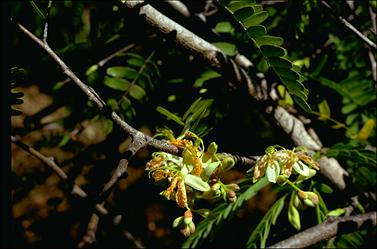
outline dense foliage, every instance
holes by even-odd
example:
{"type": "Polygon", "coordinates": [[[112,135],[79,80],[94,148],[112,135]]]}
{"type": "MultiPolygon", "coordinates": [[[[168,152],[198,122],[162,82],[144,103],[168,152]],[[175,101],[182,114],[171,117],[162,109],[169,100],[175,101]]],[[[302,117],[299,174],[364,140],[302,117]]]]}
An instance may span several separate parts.
{"type": "MultiPolygon", "coordinates": [[[[73,246],[79,243],[86,232],[96,199],[130,144],[130,139],[105,112],[99,110],[49,56],[18,28],[20,23],[42,40],[48,23],[47,43],[81,80],[99,94],[111,111],[115,111],[127,123],[146,134],[166,141],[182,150],[179,156],[157,150],[152,146],[139,150],[129,161],[127,177],[118,181],[105,205],[111,214],[102,217],[94,230],[97,239],[95,246],[135,246],[140,241],[147,247],[239,247],[256,248],[274,244],[302,230],[323,222],[330,216],[340,217],[376,211],[376,48],[369,45],[338,18],[343,17],[372,41],[376,38],[376,5],[374,1],[333,1],[309,0],[269,1],[225,1],[180,1],[187,6],[190,16],[183,15],[175,5],[166,1],[151,1],[147,3],[219,49],[229,58],[236,59],[237,54],[245,56],[252,66],[244,68],[254,83],[267,86],[265,98],[255,98],[247,87],[231,80],[226,73],[208,64],[206,60],[174,41],[175,34],[162,34],[137,14],[139,7],[128,8],[120,1],[11,1],[12,55],[9,59],[11,78],[12,134],[42,153],[53,157],[68,175],[66,181],[59,180],[40,162],[28,156],[14,145],[12,149],[12,174],[13,218],[15,222],[14,242],[18,246],[73,246]],[[277,123],[268,108],[283,107],[303,122],[307,128],[314,128],[324,146],[315,151],[298,146],[277,123]],[[346,189],[340,189],[320,172],[320,156],[334,157],[347,172],[346,189]],[[69,194],[73,184],[77,184],[88,193],[89,198],[79,199],[69,194]],[[256,165],[244,165],[232,155],[246,156],[256,165]],[[121,224],[113,225],[117,213],[123,216],[121,224]],[[269,98],[271,90],[277,97],[269,98]]],[[[374,244],[376,232],[374,228],[345,234],[317,243],[316,247],[359,247],[374,244]]]]}

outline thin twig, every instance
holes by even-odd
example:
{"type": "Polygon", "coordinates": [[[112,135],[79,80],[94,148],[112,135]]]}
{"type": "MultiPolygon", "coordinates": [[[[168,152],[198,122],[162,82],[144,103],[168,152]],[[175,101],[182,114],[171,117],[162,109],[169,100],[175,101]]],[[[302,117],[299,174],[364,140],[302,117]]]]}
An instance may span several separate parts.
{"type": "Polygon", "coordinates": [[[49,14],[52,2],[51,0],[48,3],[47,12],[45,17],[46,19],[45,18],[45,23],[43,35],[43,42],[46,43],[47,43],[48,30],[49,14]]]}
{"type": "MultiPolygon", "coordinates": [[[[341,22],[342,24],[353,32],[360,38],[369,46],[375,49],[377,49],[377,45],[373,42],[367,37],[358,30],[350,23],[344,18],[341,16],[337,16],[337,17],[341,22]]],[[[322,3],[325,7],[329,9],[332,14],[335,15],[333,11],[334,11],[333,9],[326,1],[322,0],[319,2],[322,3]]]]}
{"type": "Polygon", "coordinates": [[[85,234],[82,238],[77,247],[80,248],[93,244],[96,240],[96,236],[95,235],[98,227],[99,221],[99,216],[95,213],[93,213],[88,224],[87,229],[85,234]]]}
{"type": "Polygon", "coordinates": [[[318,225],[312,227],[290,237],[289,238],[268,247],[269,248],[301,248],[308,247],[326,239],[328,239],[334,236],[346,233],[353,232],[359,229],[363,229],[372,228],[376,226],[376,216],[377,212],[372,212],[351,216],[335,218],[329,218],[324,222],[318,225]]]}
{"type": "Polygon", "coordinates": [[[125,52],[134,47],[135,47],[136,44],[132,43],[133,44],[130,44],[120,49],[100,61],[95,65],[98,65],[100,67],[104,66],[107,62],[111,60],[115,57],[121,53],[125,52]]]}
{"type": "MultiPolygon", "coordinates": [[[[104,107],[107,107],[105,103],[94,90],[93,88],[89,87],[85,84],[77,77],[51,48],[45,43],[33,34],[27,29],[22,25],[18,23],[18,27],[28,36],[45,50],[56,62],[63,70],[63,73],[67,75],[73,82],[77,84],[80,88],[87,96],[89,100],[93,101],[100,110],[104,110],[104,107]]],[[[116,112],[111,112],[110,116],[112,120],[128,134],[132,136],[133,140],[136,137],[143,139],[139,140],[144,142],[143,146],[149,145],[159,150],[174,154],[180,154],[180,150],[175,146],[170,144],[165,141],[157,140],[149,136],[143,134],[131,126],[122,119],[120,117],[116,112]]]]}
{"type": "MultiPolygon", "coordinates": [[[[19,138],[12,136],[11,137],[11,142],[15,144],[44,163],[45,165],[49,167],[63,180],[67,180],[68,178],[67,174],[56,164],[52,157],[47,157],[36,150],[30,146],[22,142],[19,138]]],[[[86,198],[88,195],[81,187],[75,184],[74,183],[71,193],[72,194],[76,195],[82,198],[86,198]]],[[[108,214],[108,211],[103,206],[97,205],[96,204],[96,209],[100,214],[104,215],[108,214]]]]}
{"type": "Polygon", "coordinates": [[[141,248],[139,249],[145,248],[143,244],[138,240],[127,230],[123,230],[123,234],[125,237],[133,242],[136,248],[141,248]]]}
{"type": "Polygon", "coordinates": [[[151,53],[144,62],[144,63],[140,68],[138,71],[136,76],[132,81],[130,85],[125,92],[122,97],[126,97],[140,76],[143,72],[149,62],[154,55],[155,54],[155,50],[151,52],[151,53]]]}

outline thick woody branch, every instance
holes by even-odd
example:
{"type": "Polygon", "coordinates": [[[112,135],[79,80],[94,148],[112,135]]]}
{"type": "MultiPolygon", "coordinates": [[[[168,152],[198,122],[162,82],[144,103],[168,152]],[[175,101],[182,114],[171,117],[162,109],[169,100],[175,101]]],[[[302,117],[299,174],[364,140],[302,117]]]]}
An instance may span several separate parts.
{"type": "MultiPolygon", "coordinates": [[[[187,29],[171,20],[171,19],[167,17],[150,5],[147,4],[140,7],[139,11],[139,15],[144,16],[146,20],[151,26],[155,27],[164,34],[175,34],[175,39],[177,43],[183,46],[187,49],[199,55],[204,59],[208,61],[213,67],[218,68],[222,66],[221,60],[224,56],[222,52],[213,45],[197,36],[193,33],[187,29]]],[[[143,1],[122,1],[126,6],[130,8],[134,8],[145,2],[143,1]]]]}
{"type": "Polygon", "coordinates": [[[310,228],[291,237],[287,239],[270,246],[267,248],[302,248],[311,246],[321,241],[331,238],[336,235],[353,232],[357,230],[372,228],[376,226],[376,216],[377,212],[371,212],[367,213],[353,216],[349,216],[337,218],[330,218],[324,222],[320,224],[310,228]]]}

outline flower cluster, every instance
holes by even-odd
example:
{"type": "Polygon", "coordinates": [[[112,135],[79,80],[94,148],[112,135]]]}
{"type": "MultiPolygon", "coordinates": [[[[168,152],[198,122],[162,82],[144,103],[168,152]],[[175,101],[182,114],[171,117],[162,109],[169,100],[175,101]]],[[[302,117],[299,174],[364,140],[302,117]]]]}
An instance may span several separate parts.
{"type": "Polygon", "coordinates": [[[186,133],[183,137],[175,139],[171,132],[165,130],[163,133],[168,134],[169,142],[183,150],[181,157],[164,152],[156,152],[152,154],[152,158],[146,165],[146,170],[149,176],[154,179],[155,183],[162,184],[167,184],[168,187],[160,193],[166,199],[175,201],[179,207],[187,209],[185,214],[177,218],[173,225],[176,227],[180,225],[182,234],[186,236],[192,234],[195,230],[195,226],[192,220],[192,212],[196,213],[203,216],[207,215],[209,210],[202,210],[204,209],[195,210],[194,205],[196,200],[201,199],[214,200],[223,198],[225,201],[232,202],[236,201],[237,197],[235,192],[240,188],[235,184],[223,184],[217,174],[219,172],[223,172],[232,168],[235,162],[231,157],[227,157],[217,152],[217,146],[213,141],[204,152],[203,141],[192,132],[186,133]]]}
{"type": "Polygon", "coordinates": [[[303,210],[307,207],[315,207],[319,202],[319,198],[316,193],[309,191],[304,191],[295,185],[314,176],[319,169],[319,165],[309,156],[305,152],[305,148],[295,148],[292,150],[288,150],[279,146],[271,146],[266,149],[266,154],[261,157],[255,164],[253,176],[253,182],[257,181],[265,175],[269,182],[276,183],[280,185],[289,184],[294,190],[291,195],[291,199],[288,206],[288,220],[298,231],[301,227],[300,215],[299,210],[303,210]],[[298,176],[291,181],[292,175],[298,176]]]}
{"type": "Polygon", "coordinates": [[[296,148],[292,150],[288,150],[283,148],[280,150],[275,149],[278,146],[271,146],[266,149],[266,154],[261,157],[255,164],[253,178],[253,182],[255,182],[262,177],[266,175],[269,181],[273,183],[283,183],[294,173],[299,175],[296,182],[305,180],[310,178],[316,174],[316,170],[319,170],[319,165],[309,156],[304,153],[304,149],[300,148],[296,148]]]}

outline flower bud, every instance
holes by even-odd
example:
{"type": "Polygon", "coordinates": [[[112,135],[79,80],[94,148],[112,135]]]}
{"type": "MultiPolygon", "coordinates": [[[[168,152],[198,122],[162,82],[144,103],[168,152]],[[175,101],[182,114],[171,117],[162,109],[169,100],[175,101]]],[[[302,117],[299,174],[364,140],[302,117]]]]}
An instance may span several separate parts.
{"type": "Polygon", "coordinates": [[[188,224],[184,224],[184,222],[181,226],[180,232],[186,237],[190,236],[191,234],[195,232],[195,224],[192,222],[188,224]]]}
{"type": "Polygon", "coordinates": [[[313,192],[307,192],[307,194],[308,198],[312,201],[314,205],[317,205],[319,201],[319,199],[317,195],[318,194],[316,194],[313,192]]]}
{"type": "Polygon", "coordinates": [[[229,170],[235,165],[235,160],[234,162],[233,158],[229,157],[225,157],[225,158],[221,160],[221,171],[224,172],[228,171],[229,170]]]}
{"type": "Polygon", "coordinates": [[[299,212],[295,206],[291,205],[290,205],[288,209],[288,219],[292,225],[295,229],[300,230],[301,226],[300,216],[299,212]]]}
{"type": "Polygon", "coordinates": [[[237,199],[236,193],[232,190],[228,189],[226,192],[226,196],[228,201],[231,202],[235,202],[237,199]]]}
{"type": "Polygon", "coordinates": [[[302,191],[300,191],[299,190],[298,195],[300,198],[300,199],[304,200],[308,197],[307,196],[306,192],[302,191]]]}
{"type": "Polygon", "coordinates": [[[207,149],[208,152],[213,155],[214,154],[217,152],[218,147],[216,143],[214,142],[210,143],[210,144],[207,149]]]}
{"type": "Polygon", "coordinates": [[[313,192],[308,192],[300,191],[299,190],[298,195],[303,201],[307,206],[314,207],[318,204],[319,200],[318,196],[313,192]]]}
{"type": "Polygon", "coordinates": [[[188,225],[188,224],[192,223],[192,218],[193,216],[191,211],[189,210],[185,211],[185,212],[183,216],[183,220],[184,224],[188,225]]]}

